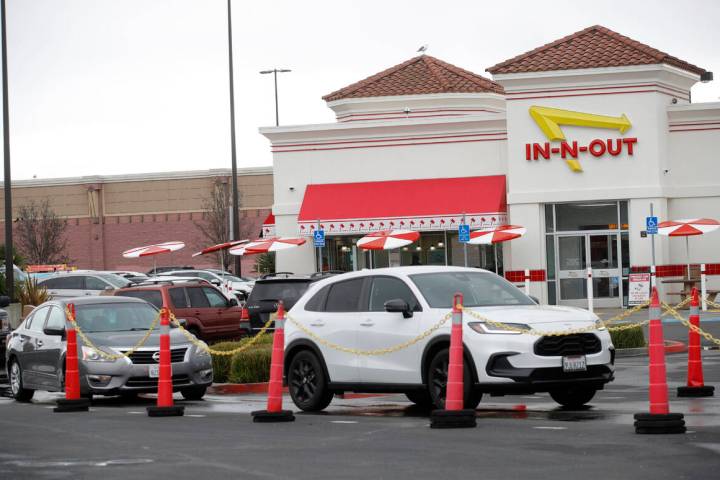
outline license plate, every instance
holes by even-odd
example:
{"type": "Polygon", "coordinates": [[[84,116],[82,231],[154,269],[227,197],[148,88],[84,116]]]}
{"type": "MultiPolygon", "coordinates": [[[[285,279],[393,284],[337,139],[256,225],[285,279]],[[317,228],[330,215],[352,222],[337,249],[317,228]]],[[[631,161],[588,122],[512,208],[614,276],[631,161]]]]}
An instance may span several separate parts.
{"type": "Polygon", "coordinates": [[[148,368],[148,376],[151,378],[158,378],[159,376],[159,365],[149,365],[148,368]]]}
{"type": "Polygon", "coordinates": [[[587,371],[586,359],[586,355],[577,355],[575,356],[565,356],[562,358],[563,372],[587,371]]]}

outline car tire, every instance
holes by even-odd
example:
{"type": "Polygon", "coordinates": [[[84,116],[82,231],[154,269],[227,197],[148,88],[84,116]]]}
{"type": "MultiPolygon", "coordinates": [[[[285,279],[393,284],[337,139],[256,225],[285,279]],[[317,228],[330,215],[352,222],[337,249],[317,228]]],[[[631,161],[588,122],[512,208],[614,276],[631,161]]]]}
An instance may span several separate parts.
{"type": "Polygon", "coordinates": [[[180,392],[185,400],[197,401],[202,399],[206,393],[207,386],[195,386],[181,389],[180,392]]]}
{"type": "Polygon", "coordinates": [[[198,339],[202,340],[199,328],[198,328],[194,326],[186,328],[188,329],[186,330],[193,335],[198,339]]]}
{"type": "Polygon", "coordinates": [[[24,388],[22,378],[22,368],[17,360],[13,359],[11,361],[8,369],[11,392],[14,399],[19,402],[30,402],[34,395],[34,390],[24,388]]]}
{"type": "MultiPolygon", "coordinates": [[[[447,372],[449,360],[449,348],[444,348],[436,353],[432,359],[428,367],[427,374],[428,392],[433,406],[438,409],[445,409],[445,401],[447,378],[447,372]]],[[[466,360],[463,363],[463,397],[464,409],[476,409],[482,398],[482,393],[474,390],[472,387],[472,380],[469,366],[466,360]]]]}
{"type": "Polygon", "coordinates": [[[433,404],[431,396],[427,390],[415,390],[404,393],[409,401],[413,403],[419,407],[426,408],[430,408],[433,404]]]}
{"type": "Polygon", "coordinates": [[[559,404],[567,408],[580,408],[592,400],[595,395],[597,390],[591,387],[583,387],[576,386],[563,389],[553,390],[549,392],[552,399],[559,404]]]}
{"type": "Polygon", "coordinates": [[[300,409],[304,411],[311,412],[321,411],[329,405],[333,397],[333,393],[328,389],[326,377],[320,361],[314,353],[308,350],[304,350],[295,355],[290,362],[287,374],[288,385],[290,395],[295,405],[300,409]]]}

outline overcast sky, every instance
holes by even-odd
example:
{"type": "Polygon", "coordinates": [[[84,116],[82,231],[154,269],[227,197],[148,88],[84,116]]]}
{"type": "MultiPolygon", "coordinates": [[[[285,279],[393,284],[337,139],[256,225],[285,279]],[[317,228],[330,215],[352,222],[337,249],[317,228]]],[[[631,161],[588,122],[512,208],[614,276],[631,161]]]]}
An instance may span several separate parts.
{"type": "MultiPolygon", "coordinates": [[[[12,177],[18,179],[149,172],[230,167],[226,0],[7,0],[12,177]]],[[[515,2],[396,0],[233,1],[233,11],[238,167],[272,165],[268,142],[257,131],[258,127],[275,124],[271,75],[259,75],[259,70],[277,67],[293,69],[279,78],[281,124],[323,123],[335,120],[320,96],[415,56],[418,46],[429,43],[429,54],[479,74],[496,63],[596,23],[712,71],[720,78],[720,1],[519,1],[515,2]]],[[[693,88],[693,101],[719,101],[720,79],[693,88]]]]}

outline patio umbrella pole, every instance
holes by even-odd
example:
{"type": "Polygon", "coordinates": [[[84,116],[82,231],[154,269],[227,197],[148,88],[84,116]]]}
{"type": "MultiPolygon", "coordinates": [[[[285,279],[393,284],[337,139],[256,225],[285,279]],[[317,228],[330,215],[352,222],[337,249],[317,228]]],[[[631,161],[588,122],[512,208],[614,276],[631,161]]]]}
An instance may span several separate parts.
{"type": "Polygon", "coordinates": [[[497,248],[497,244],[493,244],[494,254],[495,273],[498,274],[498,265],[497,248]]]}
{"type": "Polygon", "coordinates": [[[689,236],[685,236],[686,244],[686,251],[687,271],[687,278],[689,281],[690,277],[690,266],[689,247],[689,236]]]}

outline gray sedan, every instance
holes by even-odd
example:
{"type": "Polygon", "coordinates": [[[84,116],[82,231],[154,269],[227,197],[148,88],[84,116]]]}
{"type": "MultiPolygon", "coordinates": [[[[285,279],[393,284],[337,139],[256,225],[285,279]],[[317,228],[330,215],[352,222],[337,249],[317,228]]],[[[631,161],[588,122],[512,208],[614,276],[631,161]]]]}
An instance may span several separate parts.
{"type": "MultiPolygon", "coordinates": [[[[109,354],[125,353],[138,343],[147,332],[159,312],[155,307],[142,300],[125,297],[101,296],[49,301],[37,307],[7,339],[6,363],[13,396],[17,401],[30,401],[35,390],[60,391],[64,389],[65,356],[66,352],[65,309],[68,303],[75,304],[78,325],[98,348],[109,354]]],[[[157,392],[160,330],[159,324],[142,347],[128,357],[111,360],[104,358],[78,338],[78,350],[82,395],[133,395],[157,392]]],[[[178,328],[170,328],[173,391],[180,391],[185,399],[199,400],[212,382],[212,362],[209,354],[190,343],[178,328]]]]}

